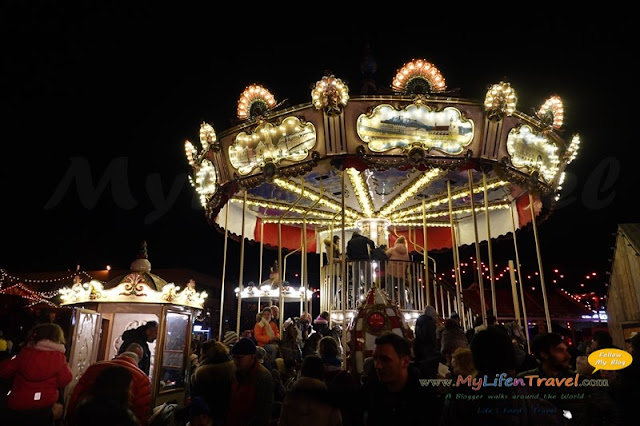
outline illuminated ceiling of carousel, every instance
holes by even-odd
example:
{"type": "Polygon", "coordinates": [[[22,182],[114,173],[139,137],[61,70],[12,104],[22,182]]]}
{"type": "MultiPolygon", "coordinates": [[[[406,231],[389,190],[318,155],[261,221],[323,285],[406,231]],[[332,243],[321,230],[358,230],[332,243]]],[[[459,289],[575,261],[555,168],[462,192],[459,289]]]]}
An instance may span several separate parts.
{"type": "MultiPolygon", "coordinates": [[[[360,172],[353,168],[348,168],[345,183],[345,219],[347,226],[353,226],[358,220],[370,218],[387,219],[392,227],[422,226],[423,200],[428,224],[432,227],[438,223],[449,226],[449,189],[452,197],[452,209],[457,219],[471,214],[470,187],[468,181],[468,171],[432,169],[423,171],[409,167],[405,170],[392,169],[382,170],[366,169],[360,172]]],[[[247,191],[247,207],[267,222],[280,220],[283,215],[282,223],[301,223],[304,216],[308,224],[330,226],[331,220],[337,226],[341,222],[340,214],[342,210],[342,177],[327,161],[302,178],[290,179],[277,178],[272,182],[247,191]]],[[[490,171],[486,176],[489,209],[508,208],[511,200],[520,193],[519,188],[501,179],[490,171]]],[[[473,169],[473,199],[475,210],[484,210],[484,196],[483,173],[473,169]]],[[[235,196],[234,202],[242,202],[242,196],[235,196]]]]}

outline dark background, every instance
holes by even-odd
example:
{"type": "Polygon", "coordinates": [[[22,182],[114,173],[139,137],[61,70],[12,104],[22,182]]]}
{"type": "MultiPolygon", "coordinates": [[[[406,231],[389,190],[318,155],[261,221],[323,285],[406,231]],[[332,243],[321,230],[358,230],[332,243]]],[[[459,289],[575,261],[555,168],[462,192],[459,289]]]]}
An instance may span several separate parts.
{"type": "MultiPolygon", "coordinates": [[[[518,94],[518,109],[531,115],[553,93],[563,97],[565,112],[564,139],[578,132],[583,142],[577,158],[568,168],[562,197],[550,218],[538,226],[545,269],[559,268],[566,273],[565,287],[578,289],[586,274],[596,270],[598,276],[587,286],[604,291],[618,224],[639,220],[635,200],[638,151],[633,107],[635,72],[630,64],[630,32],[623,16],[610,17],[602,10],[582,19],[545,13],[523,16],[492,10],[483,15],[468,11],[425,16],[416,10],[405,10],[398,16],[380,9],[374,18],[344,16],[339,7],[315,5],[313,10],[292,9],[297,19],[284,17],[274,5],[269,16],[253,9],[224,11],[193,6],[190,10],[120,2],[96,2],[86,6],[71,6],[53,0],[25,4],[7,1],[0,12],[2,33],[0,181],[1,207],[0,266],[11,273],[73,269],[127,268],[145,239],[153,268],[189,268],[221,277],[224,236],[209,225],[186,176],[190,172],[184,153],[184,140],[197,142],[200,122],[209,122],[219,134],[235,120],[236,102],[247,84],[262,83],[280,100],[292,105],[310,101],[311,86],[329,70],[348,83],[351,94],[359,94],[362,78],[359,65],[368,43],[377,62],[376,83],[388,88],[395,72],[411,59],[424,58],[438,66],[450,89],[459,88],[462,97],[483,101],[488,86],[506,80],[518,94]],[[70,170],[83,177],[78,185],[69,179],[70,170]]],[[[532,231],[518,233],[523,271],[538,269],[532,231]]],[[[494,255],[501,265],[514,258],[512,240],[494,241],[494,255]]],[[[239,244],[230,242],[228,280],[238,279],[239,244]]],[[[245,269],[246,280],[258,278],[257,265],[245,269]]],[[[451,254],[435,254],[445,269],[451,254]]],[[[250,243],[247,256],[257,255],[258,245],[250,243]]],[[[268,250],[264,269],[277,254],[268,250]]]]}

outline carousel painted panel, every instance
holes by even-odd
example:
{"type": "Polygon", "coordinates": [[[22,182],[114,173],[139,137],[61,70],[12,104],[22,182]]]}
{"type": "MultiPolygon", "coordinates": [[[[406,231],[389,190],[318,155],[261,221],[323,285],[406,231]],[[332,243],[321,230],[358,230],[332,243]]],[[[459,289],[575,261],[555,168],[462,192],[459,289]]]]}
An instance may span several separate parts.
{"type": "Polygon", "coordinates": [[[459,109],[451,107],[446,107],[441,110],[435,110],[426,105],[418,104],[411,104],[402,109],[397,109],[388,104],[382,104],[375,107],[371,113],[360,115],[357,120],[356,130],[360,139],[367,144],[370,150],[377,153],[382,153],[397,148],[403,149],[414,146],[419,146],[426,150],[434,149],[449,155],[456,155],[461,154],[474,138],[474,126],[472,121],[464,117],[459,109]]]}
{"type": "Polygon", "coordinates": [[[233,168],[242,176],[250,175],[258,168],[263,169],[269,162],[277,165],[286,160],[290,162],[298,162],[307,158],[311,150],[316,144],[316,128],[312,123],[303,121],[296,117],[288,116],[279,123],[272,123],[266,122],[259,125],[252,131],[238,133],[235,137],[233,142],[228,149],[228,157],[233,168]]]}

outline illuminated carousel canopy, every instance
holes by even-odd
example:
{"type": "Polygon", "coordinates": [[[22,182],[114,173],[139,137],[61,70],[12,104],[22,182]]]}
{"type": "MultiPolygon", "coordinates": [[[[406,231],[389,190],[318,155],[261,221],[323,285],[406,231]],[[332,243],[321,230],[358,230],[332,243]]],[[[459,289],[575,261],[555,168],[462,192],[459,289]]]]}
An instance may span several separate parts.
{"type": "MultiPolygon", "coordinates": [[[[492,84],[483,101],[452,97],[446,90],[445,79],[435,65],[423,58],[405,63],[391,83],[392,95],[353,96],[344,82],[333,75],[325,76],[314,85],[309,103],[280,109],[272,94],[261,86],[250,85],[237,103],[240,124],[217,133],[211,125],[203,123],[200,130],[200,148],[188,141],[185,145],[187,159],[193,170],[191,180],[211,221],[235,233],[274,246],[278,245],[278,226],[282,246],[291,249],[300,248],[302,223],[306,224],[308,240],[313,241],[314,231],[339,233],[343,225],[347,234],[358,228],[376,239],[377,244],[388,243],[389,234],[402,235],[415,232],[408,249],[417,249],[412,243],[423,241],[423,229],[428,229],[428,250],[453,247],[450,222],[455,222],[458,228],[458,245],[473,243],[475,236],[473,216],[482,224],[488,211],[491,237],[502,235],[529,224],[533,210],[540,221],[550,214],[558,198],[567,165],[575,158],[580,142],[579,135],[564,139],[562,101],[557,95],[548,99],[533,116],[517,109],[516,90],[507,82],[492,84]],[[529,207],[529,193],[534,199],[533,209],[529,207]]],[[[486,229],[477,229],[481,241],[490,238],[486,229]]],[[[318,252],[322,237],[306,250],[318,252]]]]}
{"type": "Polygon", "coordinates": [[[168,283],[160,277],[151,273],[151,265],[147,256],[146,243],[143,243],[137,259],[133,261],[130,268],[132,272],[117,277],[104,284],[97,280],[92,280],[83,283],[79,275],[75,276],[73,285],[59,290],[62,301],[61,305],[68,305],[92,302],[162,303],[168,303],[202,309],[208,295],[205,291],[198,293],[195,288],[195,282],[191,282],[182,290],[173,283],[168,283]]]}

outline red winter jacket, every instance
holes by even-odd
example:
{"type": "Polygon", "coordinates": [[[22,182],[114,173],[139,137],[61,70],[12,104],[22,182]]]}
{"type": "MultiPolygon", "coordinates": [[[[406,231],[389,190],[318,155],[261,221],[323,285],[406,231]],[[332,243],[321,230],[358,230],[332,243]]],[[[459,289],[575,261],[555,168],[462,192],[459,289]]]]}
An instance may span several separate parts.
{"type": "Polygon", "coordinates": [[[148,376],[137,366],[137,362],[132,358],[122,354],[111,360],[99,361],[89,366],[85,372],[84,372],[75,386],[67,404],[67,413],[66,418],[69,425],[75,425],[75,412],[78,405],[85,396],[89,394],[91,387],[101,371],[105,368],[111,366],[121,366],[126,368],[132,373],[131,396],[131,409],[138,419],[141,425],[146,425],[150,414],[151,404],[151,400],[150,381],[148,376]]]}
{"type": "Polygon", "coordinates": [[[13,379],[12,389],[8,397],[8,408],[15,410],[30,410],[43,408],[51,406],[59,400],[59,389],[64,387],[72,381],[72,374],[66,361],[64,345],[43,338],[34,344],[30,344],[22,349],[17,355],[0,363],[0,378],[13,379]]]}

